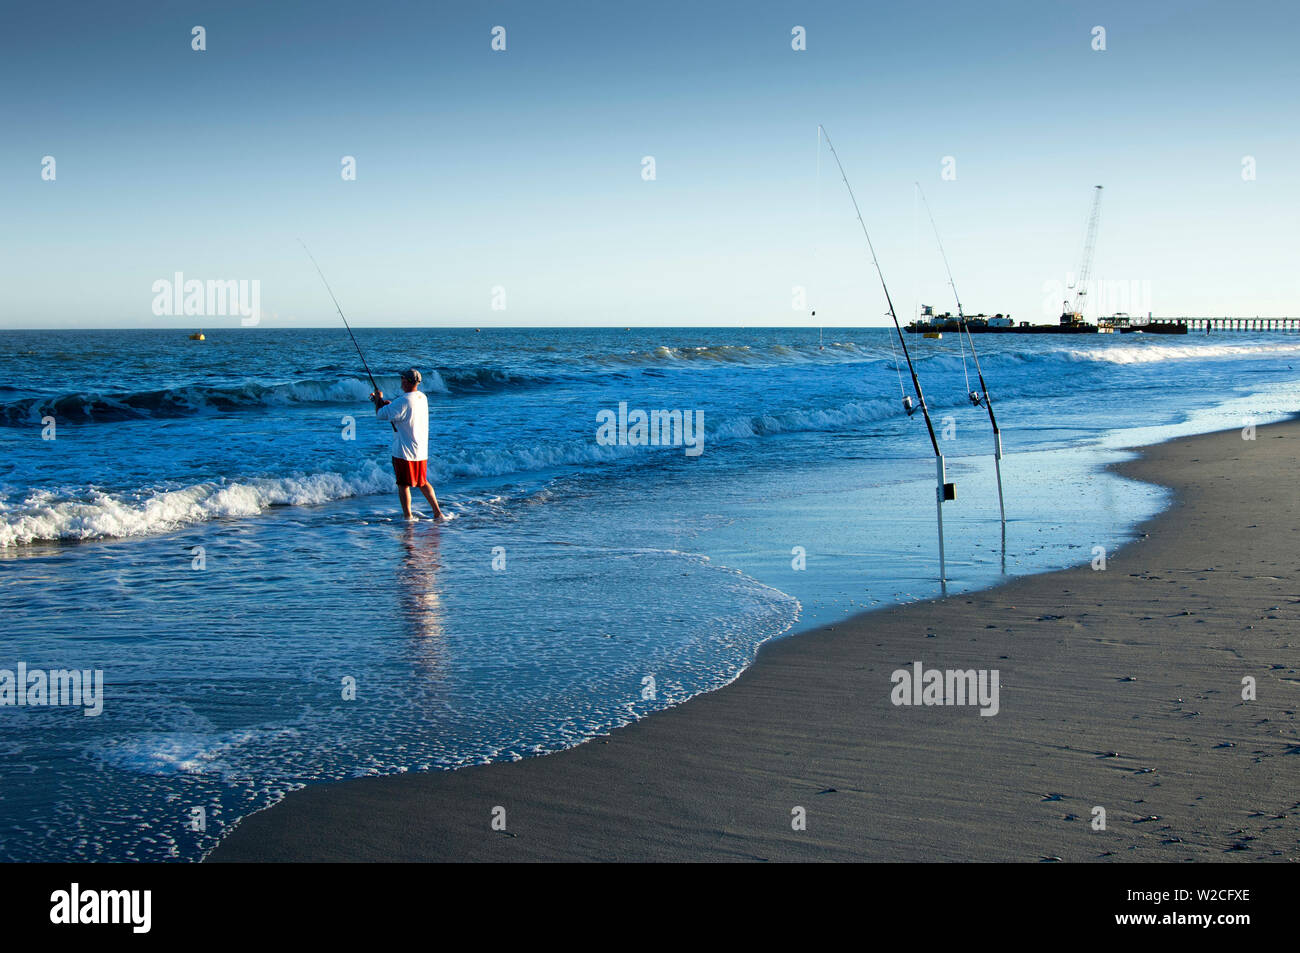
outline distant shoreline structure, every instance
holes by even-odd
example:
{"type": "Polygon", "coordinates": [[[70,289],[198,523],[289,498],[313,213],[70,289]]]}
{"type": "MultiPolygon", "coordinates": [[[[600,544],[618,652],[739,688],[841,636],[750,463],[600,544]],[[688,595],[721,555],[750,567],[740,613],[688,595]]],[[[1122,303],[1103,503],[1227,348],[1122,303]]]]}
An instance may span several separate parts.
{"type": "MultiPolygon", "coordinates": [[[[1300,317],[1189,317],[1156,317],[1151,314],[1135,317],[1122,313],[1100,318],[1096,324],[1080,320],[1067,320],[1064,314],[1059,324],[1032,324],[1027,321],[1015,322],[1010,315],[997,314],[992,316],[982,314],[965,317],[965,327],[970,333],[1065,334],[1127,333],[1186,334],[1193,330],[1213,331],[1300,331],[1300,317]]],[[[930,335],[961,332],[962,324],[958,317],[948,313],[936,315],[926,306],[920,319],[911,322],[903,329],[909,333],[930,335]]]]}

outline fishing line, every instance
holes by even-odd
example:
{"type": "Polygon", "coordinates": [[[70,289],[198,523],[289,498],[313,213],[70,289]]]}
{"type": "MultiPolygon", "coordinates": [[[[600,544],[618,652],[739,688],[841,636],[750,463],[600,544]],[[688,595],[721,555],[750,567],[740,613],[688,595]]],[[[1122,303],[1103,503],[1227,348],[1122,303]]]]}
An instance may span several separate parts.
{"type": "MultiPolygon", "coordinates": [[[[953,282],[953,269],[948,267],[948,252],[944,252],[944,239],[939,238],[939,227],[935,223],[935,215],[930,208],[930,200],[926,199],[926,194],[918,181],[915,185],[922,201],[926,206],[926,214],[930,219],[930,226],[935,232],[935,241],[939,246],[939,254],[944,260],[944,269],[948,274],[948,285],[953,291],[953,297],[957,303],[957,319],[959,327],[957,331],[957,343],[962,349],[962,372],[966,377],[966,394],[971,398],[971,403],[978,407],[980,401],[975,399],[975,391],[971,389],[971,378],[970,369],[966,367],[966,342],[970,335],[970,329],[966,325],[966,315],[962,311],[962,299],[957,293],[957,282],[953,282]]],[[[975,341],[970,341],[971,355],[975,356],[975,341]]]]}
{"type": "MultiPolygon", "coordinates": [[[[919,190],[919,184],[914,182],[913,207],[912,261],[913,271],[913,324],[919,322],[920,307],[919,296],[919,271],[917,264],[919,257],[918,196],[919,190]]],[[[926,347],[926,339],[923,335],[917,342],[917,347],[923,354],[926,347]]]]}
{"type": "Polygon", "coordinates": [[[303,241],[299,239],[300,243],[319,274],[345,326],[362,362],[375,393],[380,390],[369,368],[363,353],[341,308],[320,267],[303,241]]]}
{"type": "MultiPolygon", "coordinates": [[[[1000,430],[994,412],[992,399],[982,374],[982,370],[969,328],[964,318],[964,313],[942,242],[931,210],[922,191],[921,196],[925,204],[945,267],[958,309],[959,325],[959,339],[964,334],[964,343],[968,344],[976,367],[980,389],[978,393],[970,388],[968,374],[967,379],[968,397],[973,405],[985,407],[989,417],[994,438],[995,456],[995,468],[1004,541],[1003,545],[1005,558],[1005,524],[1006,520],[1003,488],[1000,465],[1003,454],[1000,430]]],[[[963,366],[965,370],[964,353],[963,366]]]]}
{"type": "MultiPolygon", "coordinates": [[[[816,287],[813,292],[814,302],[819,300],[820,290],[822,284],[820,270],[820,245],[822,213],[821,164],[821,141],[822,131],[819,124],[817,131],[816,166],[815,197],[815,238],[813,243],[814,253],[814,260],[812,270],[812,276],[816,287]]],[[[815,306],[812,310],[812,316],[816,315],[815,306]]]]}
{"type": "MultiPolygon", "coordinates": [[[[378,395],[380,391],[361,349],[339,304],[320,267],[303,241],[299,238],[299,241],[318,272],[345,326],[364,367],[373,389],[373,393],[378,395]]],[[[396,431],[396,424],[390,421],[392,428],[396,431]]]]}
{"type": "Polygon", "coordinates": [[[897,347],[894,338],[891,334],[889,337],[893,361],[893,365],[896,371],[900,393],[902,397],[909,416],[914,412],[915,408],[910,407],[907,403],[907,399],[904,385],[901,376],[901,363],[898,359],[897,347]]]}

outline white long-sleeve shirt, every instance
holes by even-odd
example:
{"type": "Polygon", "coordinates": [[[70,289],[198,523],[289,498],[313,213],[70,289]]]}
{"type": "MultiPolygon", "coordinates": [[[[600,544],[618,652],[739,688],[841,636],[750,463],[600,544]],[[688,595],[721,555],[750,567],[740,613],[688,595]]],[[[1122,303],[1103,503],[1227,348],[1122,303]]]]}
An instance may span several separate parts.
{"type": "Polygon", "coordinates": [[[391,445],[391,455],[395,458],[415,461],[426,460],[428,456],[428,406],[426,396],[418,390],[404,392],[385,405],[376,409],[376,416],[381,420],[391,421],[396,427],[391,445]]]}

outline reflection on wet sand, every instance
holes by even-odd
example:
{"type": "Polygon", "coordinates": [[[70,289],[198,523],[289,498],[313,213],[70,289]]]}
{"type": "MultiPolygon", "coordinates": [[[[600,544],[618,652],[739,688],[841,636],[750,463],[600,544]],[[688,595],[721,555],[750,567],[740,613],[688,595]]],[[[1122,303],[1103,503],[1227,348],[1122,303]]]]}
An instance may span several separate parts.
{"type": "Polygon", "coordinates": [[[405,553],[397,573],[399,595],[403,619],[417,665],[429,675],[444,675],[446,663],[441,598],[438,586],[440,528],[436,523],[429,521],[409,522],[403,530],[402,543],[405,553]]]}

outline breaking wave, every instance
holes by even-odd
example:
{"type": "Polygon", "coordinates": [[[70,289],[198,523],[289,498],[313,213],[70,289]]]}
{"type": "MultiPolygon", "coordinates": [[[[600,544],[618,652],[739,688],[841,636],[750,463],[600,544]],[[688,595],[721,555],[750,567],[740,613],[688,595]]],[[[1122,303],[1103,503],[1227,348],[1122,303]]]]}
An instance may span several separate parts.
{"type": "MultiPolygon", "coordinates": [[[[230,386],[195,385],[136,392],[73,393],[50,397],[35,397],[0,403],[0,422],[14,424],[39,422],[44,415],[51,415],[61,420],[88,421],[112,421],[156,417],[170,417],[232,412],[247,408],[292,403],[364,403],[370,391],[369,384],[353,377],[331,380],[308,380],[272,385],[253,382],[230,386]]],[[[435,390],[442,386],[440,380],[431,387],[426,382],[426,389],[435,390]]]]}
{"type": "MultiPolygon", "coordinates": [[[[371,388],[368,380],[351,376],[332,379],[311,379],[275,384],[249,382],[237,385],[213,385],[197,384],[142,391],[75,392],[53,396],[29,397],[0,403],[0,424],[35,424],[48,414],[60,420],[101,422],[239,412],[244,410],[291,404],[366,404],[371,388]]],[[[523,374],[487,366],[443,370],[431,369],[426,372],[420,389],[426,393],[441,395],[480,393],[545,385],[554,381],[554,377],[523,374]]],[[[394,376],[375,379],[387,395],[399,391],[399,379],[394,376]]]]}
{"type": "Polygon", "coordinates": [[[1291,354],[1300,355],[1300,343],[1280,343],[1253,345],[1218,345],[1206,344],[1152,345],[1091,350],[1068,350],[1068,360],[1079,362],[1084,361],[1123,364],[1141,364],[1183,360],[1197,360],[1291,354]]]}
{"type": "Polygon", "coordinates": [[[0,548],[46,540],[78,540],[145,536],[174,531],[185,526],[216,519],[254,517],[273,506],[316,504],[391,489],[392,475],[371,463],[360,473],[349,476],[333,473],[258,478],[221,483],[207,482],[178,489],[152,490],[129,495],[93,491],[83,499],[69,499],[41,490],[18,504],[0,503],[0,548]]]}
{"type": "MultiPolygon", "coordinates": [[[[891,339],[866,342],[827,340],[821,343],[751,345],[659,346],[648,350],[583,356],[584,364],[599,366],[654,366],[663,367],[758,366],[879,362],[891,364],[902,359],[901,351],[895,351],[891,339]]],[[[1258,356],[1262,354],[1300,353],[1300,343],[1240,344],[1192,344],[1185,341],[1155,343],[1149,338],[1109,338],[1099,335],[1088,339],[1109,345],[1090,350],[1069,345],[1069,339],[1058,339],[1059,346],[1049,350],[1017,350],[1017,338],[1003,335],[975,335],[976,346],[984,361],[1040,364],[1094,362],[1123,364],[1258,356]]],[[[951,342],[933,343],[907,335],[913,358],[921,363],[961,358],[962,340],[955,335],[951,342]]],[[[1041,336],[1033,339],[1038,349],[1046,342],[1041,336]]]]}

